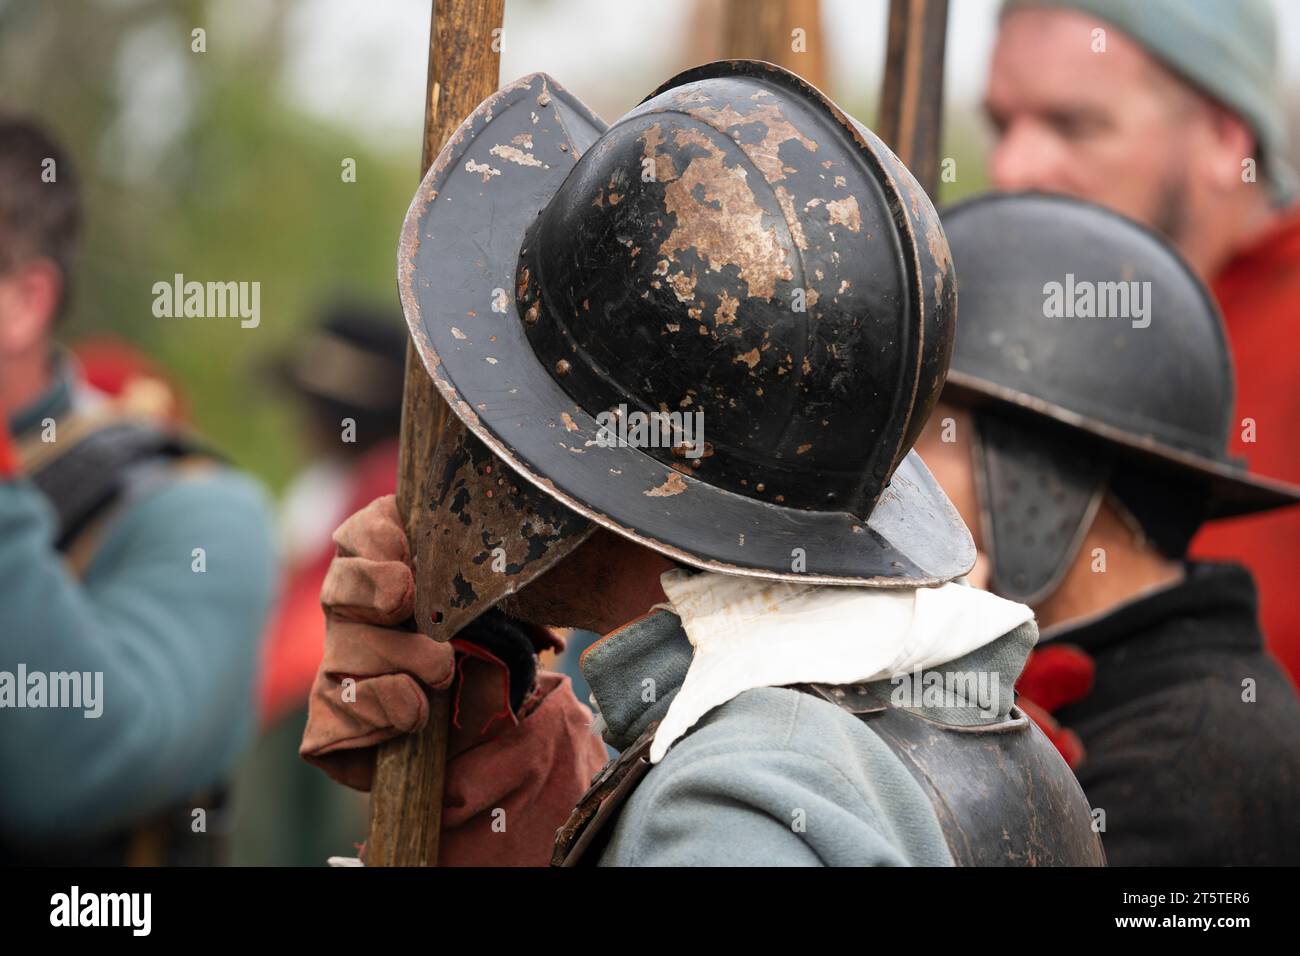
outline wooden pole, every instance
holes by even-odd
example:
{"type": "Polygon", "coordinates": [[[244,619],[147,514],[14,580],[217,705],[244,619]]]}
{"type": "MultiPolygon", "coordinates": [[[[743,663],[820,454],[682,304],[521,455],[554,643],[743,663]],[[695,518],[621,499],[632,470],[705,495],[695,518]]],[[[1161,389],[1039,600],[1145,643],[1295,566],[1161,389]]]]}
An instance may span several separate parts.
{"type": "MultiPolygon", "coordinates": [[[[424,730],[389,742],[379,747],[372,789],[366,859],[367,866],[429,866],[437,864],[447,743],[450,726],[450,695],[444,692],[431,694],[429,720],[424,730]]],[[[500,35],[505,0],[435,0],[432,5],[421,175],[427,172],[447,138],[467,115],[498,87],[500,35]]],[[[408,343],[401,430],[397,499],[414,555],[425,510],[419,506],[427,469],[449,413],[412,344],[408,343]]],[[[415,568],[418,595],[422,569],[415,568]]],[[[427,621],[419,629],[426,633],[427,621]]]]}
{"type": "Polygon", "coordinates": [[[929,196],[936,199],[943,99],[943,67],[948,7],[948,0],[890,0],[886,62],[877,132],[908,168],[929,196]]]}
{"type": "Polygon", "coordinates": [[[695,61],[699,62],[717,57],[758,59],[776,63],[796,73],[813,85],[824,90],[828,81],[827,63],[821,17],[820,0],[725,0],[718,8],[707,2],[697,7],[697,21],[695,61]],[[710,28],[708,20],[721,21],[710,28]]]}

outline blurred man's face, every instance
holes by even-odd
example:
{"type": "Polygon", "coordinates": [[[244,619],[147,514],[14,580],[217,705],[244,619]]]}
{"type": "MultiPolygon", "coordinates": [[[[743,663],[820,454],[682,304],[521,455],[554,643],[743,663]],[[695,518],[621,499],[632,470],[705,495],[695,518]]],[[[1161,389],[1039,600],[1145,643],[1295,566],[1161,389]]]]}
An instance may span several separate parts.
{"type": "Polygon", "coordinates": [[[995,188],[1005,190],[1034,189],[1065,194],[1100,203],[1156,228],[1177,240],[1182,233],[1196,153],[1199,113],[1204,112],[1200,99],[1119,31],[1077,12],[1031,8],[1010,13],[1000,24],[984,105],[998,137],[988,170],[995,188]],[[1105,52],[1095,52],[1097,28],[1105,29],[1105,52]]]}
{"type": "Polygon", "coordinates": [[[46,386],[49,368],[50,334],[59,306],[63,286],[60,269],[50,259],[38,257],[23,262],[0,274],[0,414],[9,414],[33,401],[46,386]]]}
{"type": "Polygon", "coordinates": [[[0,275],[0,357],[18,356],[42,347],[57,314],[62,287],[61,275],[57,266],[48,258],[39,257],[23,261],[0,275]]]}

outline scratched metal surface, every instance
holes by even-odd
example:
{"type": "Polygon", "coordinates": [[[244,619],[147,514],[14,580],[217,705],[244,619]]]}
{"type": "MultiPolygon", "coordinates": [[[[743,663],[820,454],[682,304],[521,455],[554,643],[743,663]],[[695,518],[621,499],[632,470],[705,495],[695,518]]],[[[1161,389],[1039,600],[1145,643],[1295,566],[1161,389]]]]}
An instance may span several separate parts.
{"type": "Polygon", "coordinates": [[[727,63],[694,72],[620,121],[592,152],[605,127],[551,79],[538,73],[503,89],[470,117],[434,165],[408,212],[398,259],[405,313],[426,366],[456,415],[518,474],[578,513],[689,564],[736,573],[823,583],[913,586],[947,581],[969,570],[975,551],[960,520],[910,446],[941,386],[950,348],[955,290],[946,244],[930,203],[885,147],[792,76],[764,65],[727,63]],[[691,460],[671,450],[601,446],[595,417],[612,398],[639,410],[703,408],[707,454],[691,460]],[[806,313],[788,306],[795,287],[805,290],[806,313]],[[806,570],[791,570],[795,548],[806,552],[806,570]],[[648,156],[657,174],[648,184],[639,175],[648,156]]]}
{"type": "Polygon", "coordinates": [[[458,420],[451,420],[439,441],[422,504],[431,519],[422,525],[424,536],[416,541],[416,564],[422,584],[417,611],[429,625],[428,633],[452,635],[507,595],[514,593],[555,565],[587,538],[596,525],[522,479],[494,455],[458,420]]]}
{"type": "Polygon", "coordinates": [[[959,728],[933,723],[904,709],[889,707],[864,719],[902,761],[932,803],[955,862],[958,866],[1104,866],[1105,855],[1100,837],[1094,829],[1089,804],[1073,772],[1036,724],[1022,713],[1014,710],[1010,720],[990,728],[959,728]]]}

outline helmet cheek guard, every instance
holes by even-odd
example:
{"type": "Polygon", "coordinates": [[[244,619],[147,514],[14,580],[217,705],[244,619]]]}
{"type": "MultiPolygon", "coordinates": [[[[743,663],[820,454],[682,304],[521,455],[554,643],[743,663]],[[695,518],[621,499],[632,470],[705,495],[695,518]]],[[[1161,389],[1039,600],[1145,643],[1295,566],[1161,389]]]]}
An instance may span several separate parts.
{"type": "Polygon", "coordinates": [[[1104,497],[1112,468],[1113,456],[1092,444],[1046,428],[1010,421],[992,411],[976,415],[975,464],[984,546],[992,562],[992,590],[1004,597],[1034,606],[1054,592],[1072,565],[1104,497]]]}
{"type": "Polygon", "coordinates": [[[556,565],[588,538],[597,526],[517,476],[457,419],[451,416],[439,439],[421,506],[429,511],[428,520],[420,524],[425,534],[416,541],[414,567],[418,583],[416,612],[426,633],[453,635],[508,595],[515,593],[556,565]]]}

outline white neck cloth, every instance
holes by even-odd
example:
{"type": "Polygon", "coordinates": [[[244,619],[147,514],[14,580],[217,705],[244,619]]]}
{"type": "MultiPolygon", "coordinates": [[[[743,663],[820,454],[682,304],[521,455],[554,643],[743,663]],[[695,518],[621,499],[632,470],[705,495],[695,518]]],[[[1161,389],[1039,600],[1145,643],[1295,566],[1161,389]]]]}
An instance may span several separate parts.
{"type": "Polygon", "coordinates": [[[951,661],[991,642],[1033,618],[1031,608],[955,582],[935,588],[867,588],[806,585],[707,572],[695,574],[676,570],[661,575],[662,586],[695,651],[683,684],[659,726],[649,754],[653,764],[704,715],[748,689],[802,683],[848,684],[893,678],[951,661]]]}

